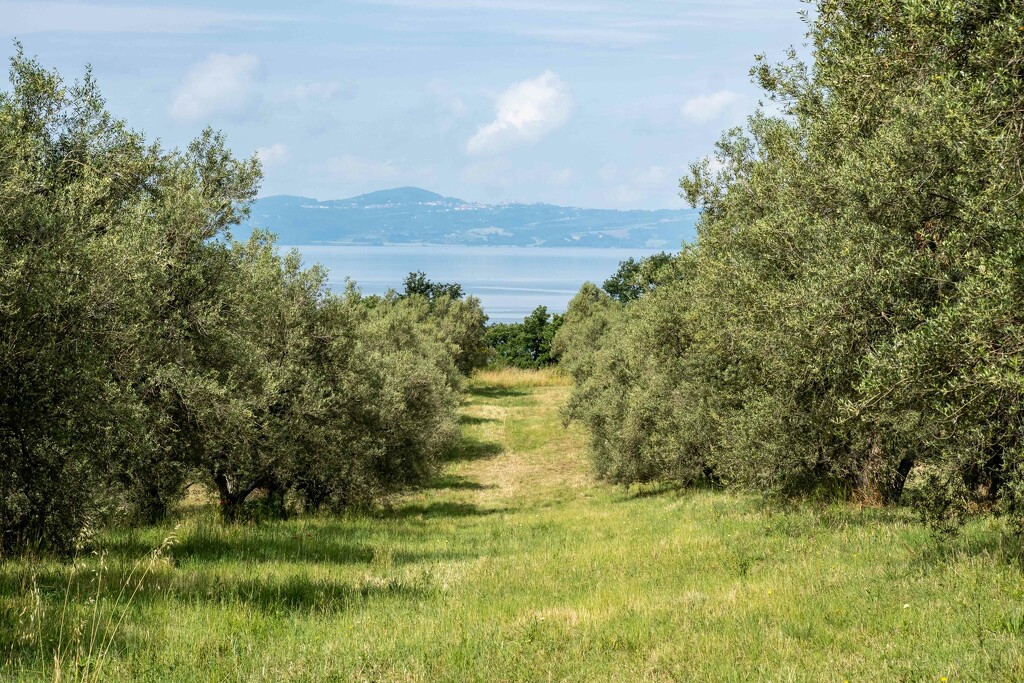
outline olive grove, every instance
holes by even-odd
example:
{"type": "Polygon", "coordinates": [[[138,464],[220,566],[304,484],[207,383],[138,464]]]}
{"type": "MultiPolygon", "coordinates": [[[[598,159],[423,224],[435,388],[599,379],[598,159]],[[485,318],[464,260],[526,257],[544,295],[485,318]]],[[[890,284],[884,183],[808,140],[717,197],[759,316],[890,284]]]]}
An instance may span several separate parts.
{"type": "Polygon", "coordinates": [[[0,93],[0,556],[29,548],[71,552],[96,525],[115,519],[150,521],[165,515],[192,482],[202,482],[219,495],[223,517],[234,520],[255,490],[283,510],[285,503],[310,509],[361,504],[428,477],[457,433],[457,395],[462,375],[481,361],[484,318],[478,302],[447,291],[429,302],[422,296],[363,299],[355,290],[332,294],[320,267],[304,268],[297,253],[281,254],[271,235],[257,231],[247,242],[234,241],[229,230],[246,216],[262,175],[257,158],[236,159],[221,135],[206,129],[186,150],[165,150],[108,113],[91,74],[71,85],[19,51],[11,61],[9,92],[0,93]]]}

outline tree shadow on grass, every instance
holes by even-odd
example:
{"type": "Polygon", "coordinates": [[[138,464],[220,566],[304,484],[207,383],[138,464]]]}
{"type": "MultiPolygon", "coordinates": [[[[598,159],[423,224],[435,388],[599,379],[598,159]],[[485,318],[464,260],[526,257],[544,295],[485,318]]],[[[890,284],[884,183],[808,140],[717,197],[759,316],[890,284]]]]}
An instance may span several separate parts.
{"type": "MultiPolygon", "coordinates": [[[[477,556],[456,548],[417,550],[390,543],[367,545],[340,543],[321,532],[310,539],[305,534],[275,538],[264,535],[248,539],[187,538],[153,558],[146,543],[127,541],[108,545],[102,561],[88,560],[88,564],[12,563],[0,567],[0,661],[32,661],[38,651],[52,652],[60,637],[56,632],[66,610],[68,625],[91,619],[93,603],[116,623],[123,612],[129,623],[143,621],[152,603],[165,602],[216,606],[238,605],[266,612],[330,613],[381,600],[420,600],[436,591],[429,569],[439,561],[458,561],[477,556]],[[347,572],[337,571],[337,564],[364,565],[347,572]],[[30,614],[37,603],[42,612],[38,620],[30,614]],[[42,651],[35,639],[42,636],[42,651]]],[[[406,507],[391,516],[401,518],[416,515],[484,515],[492,512],[461,504],[406,507]]],[[[114,652],[131,644],[123,641],[124,631],[107,633],[108,622],[102,620],[97,637],[100,643],[112,637],[114,652]]]]}
{"type": "Polygon", "coordinates": [[[464,414],[459,416],[459,423],[463,425],[479,425],[489,423],[497,422],[496,418],[488,418],[466,415],[464,414]]]}
{"type": "Polygon", "coordinates": [[[445,501],[426,504],[409,504],[385,512],[380,516],[391,519],[406,519],[416,517],[430,518],[447,517],[459,518],[464,517],[482,517],[504,512],[502,509],[484,508],[470,503],[450,502],[445,501]]]}
{"type": "MultiPolygon", "coordinates": [[[[214,563],[227,561],[249,563],[305,562],[340,565],[369,563],[375,554],[373,545],[345,541],[322,529],[303,531],[259,531],[260,527],[251,532],[247,529],[228,526],[217,526],[208,534],[201,531],[188,534],[173,544],[165,554],[177,563],[214,563]]],[[[109,557],[123,560],[143,558],[153,551],[153,544],[135,536],[108,540],[102,543],[102,552],[109,557]]]]}
{"type": "Polygon", "coordinates": [[[471,461],[491,458],[502,454],[505,449],[501,444],[463,435],[458,444],[446,453],[444,460],[448,462],[454,462],[471,461]]]}
{"type": "Polygon", "coordinates": [[[915,521],[906,508],[898,506],[860,506],[846,501],[826,500],[789,499],[776,496],[752,496],[746,499],[746,504],[749,510],[763,515],[770,525],[804,527],[811,533],[824,530],[833,531],[856,528],[874,528],[902,526],[915,521]]]}
{"type": "Polygon", "coordinates": [[[672,494],[680,494],[693,489],[682,484],[673,482],[668,482],[664,483],[658,483],[636,484],[624,489],[624,495],[615,502],[622,503],[634,500],[659,497],[666,497],[672,494]]]}
{"type": "MultiPolygon", "coordinates": [[[[24,599],[25,612],[16,608],[0,610],[0,667],[41,671],[52,664],[53,653],[60,651],[67,659],[64,664],[74,664],[76,651],[90,658],[94,667],[100,654],[116,658],[120,653],[141,652],[149,645],[141,640],[150,629],[140,627],[152,622],[153,604],[207,605],[222,610],[235,607],[283,617],[341,613],[351,609],[365,609],[371,604],[390,601],[417,602],[437,593],[438,589],[430,572],[369,572],[343,580],[322,572],[284,575],[270,572],[238,578],[226,572],[161,570],[148,575],[135,591],[136,580],[128,581],[124,571],[108,572],[99,583],[96,574],[90,571],[72,573],[69,567],[42,571],[30,581],[20,581],[13,573],[0,573],[0,595],[18,596],[23,591],[38,591],[24,599]],[[39,611],[32,614],[34,604],[39,611]]],[[[230,637],[225,621],[213,639],[230,637]]],[[[159,631],[161,624],[151,624],[159,631]]]]}
{"type": "Polygon", "coordinates": [[[369,545],[343,542],[336,539],[326,540],[323,535],[306,532],[283,538],[269,538],[262,536],[243,538],[217,538],[213,539],[191,536],[174,547],[171,553],[177,562],[208,562],[231,561],[259,563],[304,562],[327,564],[357,564],[370,562],[374,555],[374,548],[369,545]]]}
{"type": "Polygon", "coordinates": [[[915,546],[911,547],[911,559],[907,566],[908,570],[922,571],[946,567],[966,558],[988,558],[994,563],[1012,567],[1024,571],[1024,538],[1019,534],[1000,529],[967,529],[951,535],[932,530],[915,546]]]}
{"type": "MultiPolygon", "coordinates": [[[[200,568],[170,569],[165,566],[143,576],[138,573],[130,576],[126,567],[108,568],[100,581],[93,570],[69,574],[70,569],[41,571],[30,581],[24,581],[12,574],[0,576],[0,591],[17,595],[23,587],[39,586],[38,598],[44,605],[44,615],[55,616],[59,622],[63,610],[68,609],[67,621],[73,625],[77,612],[91,618],[92,605],[99,597],[99,609],[117,617],[123,612],[145,613],[146,606],[156,602],[173,601],[186,604],[237,605],[253,607],[265,612],[338,612],[357,604],[386,598],[418,599],[435,592],[430,572],[392,572],[387,568],[342,578],[330,573],[285,566],[247,571],[241,578],[233,573],[208,571],[200,568]]],[[[415,560],[396,553],[392,564],[408,564],[415,560]]],[[[0,613],[0,624],[17,620],[17,614],[0,613]]],[[[46,622],[33,627],[46,631],[49,626],[60,626],[46,622]]],[[[237,570],[246,571],[243,564],[237,570]]]]}
{"type": "MultiPolygon", "coordinates": [[[[365,510],[340,519],[338,524],[315,525],[307,527],[267,525],[251,527],[225,526],[216,524],[187,533],[163,553],[177,567],[201,568],[236,563],[243,566],[265,566],[269,569],[289,564],[314,565],[336,567],[372,564],[382,547],[390,547],[393,542],[393,529],[386,531],[381,526],[379,535],[371,530],[383,519],[400,519],[418,516],[431,517],[485,515],[487,511],[444,504],[392,509],[365,510]],[[353,534],[365,536],[363,543],[352,540],[353,534]],[[345,518],[354,524],[353,528],[340,521],[345,518]],[[364,528],[367,524],[371,525],[370,533],[364,528]]],[[[102,553],[114,564],[132,563],[146,557],[154,550],[152,542],[143,538],[130,536],[107,540],[102,545],[102,553]]],[[[395,556],[402,555],[403,563],[432,562],[441,559],[459,559],[449,552],[427,554],[395,549],[395,556]]],[[[4,588],[0,582],[0,596],[4,588]]]]}
{"type": "Polygon", "coordinates": [[[170,587],[170,592],[177,599],[186,602],[209,600],[239,604],[256,608],[268,613],[282,612],[327,613],[343,611],[355,605],[379,599],[394,598],[411,599],[422,598],[434,591],[427,575],[419,577],[393,576],[386,577],[369,575],[348,581],[318,576],[264,577],[226,581],[195,573],[187,580],[177,579],[170,587]]]}
{"type": "Polygon", "coordinates": [[[472,386],[466,391],[470,396],[482,398],[497,399],[527,396],[530,392],[518,388],[503,386],[490,385],[486,386],[472,386]]]}
{"type": "Polygon", "coordinates": [[[446,474],[435,478],[423,488],[433,490],[463,490],[482,491],[496,488],[496,485],[485,485],[460,476],[450,474],[446,474]]]}

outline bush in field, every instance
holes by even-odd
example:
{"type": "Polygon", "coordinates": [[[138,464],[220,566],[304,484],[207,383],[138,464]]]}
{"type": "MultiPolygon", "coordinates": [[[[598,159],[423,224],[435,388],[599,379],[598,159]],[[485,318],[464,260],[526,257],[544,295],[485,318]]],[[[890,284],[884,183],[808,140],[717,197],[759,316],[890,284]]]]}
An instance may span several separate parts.
{"type": "Polygon", "coordinates": [[[557,362],[551,351],[552,341],[562,323],[562,316],[557,314],[548,314],[546,306],[539,306],[520,323],[498,323],[488,327],[485,339],[491,350],[493,364],[505,366],[509,366],[526,369],[546,367],[557,362]]]}
{"type": "Polygon", "coordinates": [[[868,3],[861,0],[823,0],[810,26],[815,61],[809,68],[794,59],[775,67],[760,59],[751,73],[783,115],[754,114],[745,129],[728,131],[717,145],[715,172],[708,161],[697,162],[681,185],[688,199],[703,208],[696,245],[676,258],[674,277],[625,305],[613,322],[599,305],[596,324],[571,311],[556,343],[578,380],[569,414],[587,422],[608,463],[601,474],[624,482],[705,472],[719,480],[771,491],[802,493],[821,488],[879,501],[896,500],[917,471],[929,480],[933,514],[950,518],[980,506],[1012,512],[1020,510],[1024,345],[1022,266],[1024,202],[1020,191],[1024,130],[1019,124],[1024,98],[1024,38],[1014,6],[996,2],[868,3]]]}
{"type": "Polygon", "coordinates": [[[422,271],[409,273],[404,282],[404,293],[397,297],[409,301],[419,312],[420,320],[430,320],[437,339],[443,343],[451,354],[459,371],[465,375],[486,364],[489,348],[485,339],[485,329],[487,318],[478,299],[472,296],[465,296],[461,285],[454,283],[440,283],[429,280],[422,271]]]}
{"type": "Polygon", "coordinates": [[[448,346],[438,339],[433,321],[424,317],[418,301],[392,298],[362,297],[351,287],[343,296],[328,296],[319,312],[325,332],[310,359],[310,371],[333,389],[326,393],[315,424],[303,434],[310,442],[295,462],[290,481],[310,510],[326,506],[335,509],[366,504],[399,488],[422,483],[439,465],[441,455],[452,445],[457,435],[457,391],[462,380],[448,346]]]}

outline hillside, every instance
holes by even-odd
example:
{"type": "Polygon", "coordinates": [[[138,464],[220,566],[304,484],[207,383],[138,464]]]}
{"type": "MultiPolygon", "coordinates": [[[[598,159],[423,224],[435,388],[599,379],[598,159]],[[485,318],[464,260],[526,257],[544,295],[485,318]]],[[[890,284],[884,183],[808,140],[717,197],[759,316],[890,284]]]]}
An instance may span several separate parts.
{"type": "Polygon", "coordinates": [[[266,228],[279,235],[281,243],[291,245],[336,244],[364,245],[415,244],[564,247],[646,247],[676,249],[683,240],[692,240],[698,212],[691,210],[625,211],[564,207],[547,204],[508,203],[492,205],[468,202],[412,187],[404,187],[374,192],[347,199],[321,201],[304,197],[281,195],[262,198],[253,202],[251,219],[236,232],[236,236],[245,238],[254,227],[266,228]]]}

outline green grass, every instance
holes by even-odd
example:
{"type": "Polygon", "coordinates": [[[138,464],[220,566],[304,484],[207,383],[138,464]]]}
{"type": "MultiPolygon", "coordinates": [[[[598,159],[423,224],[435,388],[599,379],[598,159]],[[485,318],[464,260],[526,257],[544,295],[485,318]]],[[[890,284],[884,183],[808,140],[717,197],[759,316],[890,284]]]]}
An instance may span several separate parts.
{"type": "Polygon", "coordinates": [[[1024,679],[1024,587],[1019,550],[993,521],[978,522],[952,543],[940,544],[906,512],[842,506],[776,508],[751,497],[711,491],[631,490],[597,484],[588,475],[583,434],[562,428],[557,411],[569,388],[557,374],[482,373],[471,382],[463,410],[463,442],[440,478],[424,490],[401,498],[378,514],[303,518],[251,526],[223,527],[205,507],[184,512],[172,547],[146,561],[152,567],[135,596],[113,605],[127,572],[173,531],[170,527],[104,532],[97,539],[105,554],[81,558],[74,569],[53,561],[16,561],[0,565],[0,678],[53,680],[56,647],[62,678],[145,681],[351,680],[384,681],[705,681],[991,681],[1024,679]]]}

